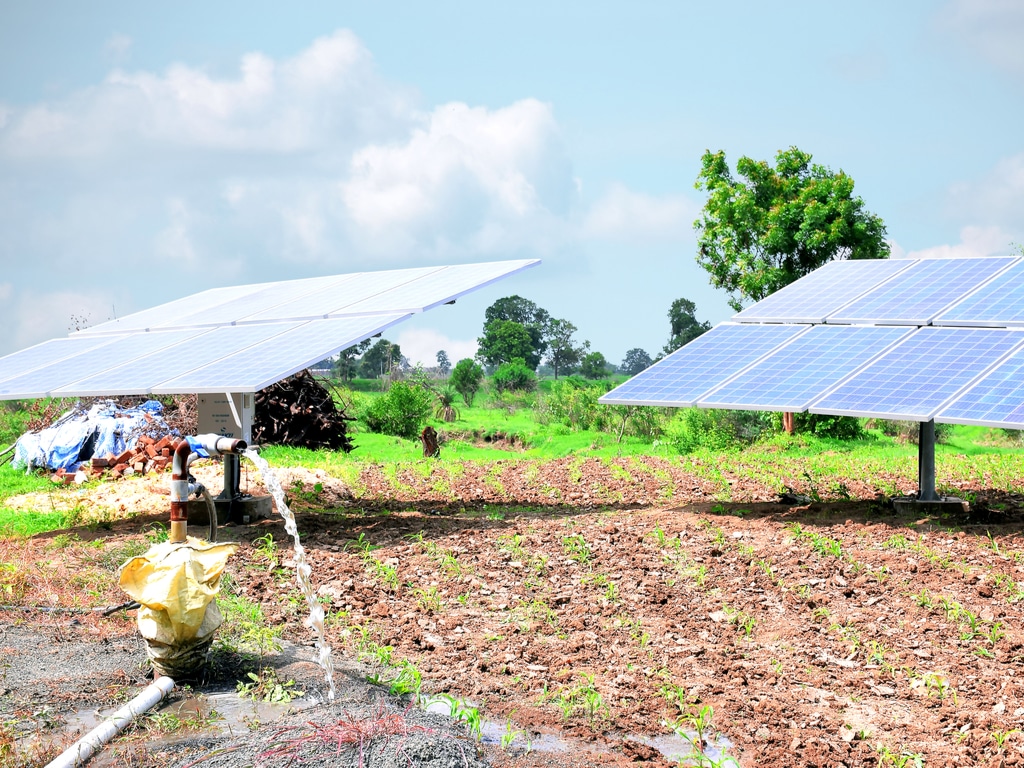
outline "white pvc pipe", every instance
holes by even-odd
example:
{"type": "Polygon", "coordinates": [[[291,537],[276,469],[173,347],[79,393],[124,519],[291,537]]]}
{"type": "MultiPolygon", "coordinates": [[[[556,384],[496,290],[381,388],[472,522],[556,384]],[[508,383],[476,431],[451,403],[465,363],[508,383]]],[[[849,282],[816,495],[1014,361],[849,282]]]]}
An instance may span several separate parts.
{"type": "Polygon", "coordinates": [[[146,712],[162,700],[175,686],[173,679],[163,676],[156,680],[137,696],[117,711],[104,722],[79,740],[46,766],[46,768],[78,768],[123,730],[138,716],[146,712]]]}

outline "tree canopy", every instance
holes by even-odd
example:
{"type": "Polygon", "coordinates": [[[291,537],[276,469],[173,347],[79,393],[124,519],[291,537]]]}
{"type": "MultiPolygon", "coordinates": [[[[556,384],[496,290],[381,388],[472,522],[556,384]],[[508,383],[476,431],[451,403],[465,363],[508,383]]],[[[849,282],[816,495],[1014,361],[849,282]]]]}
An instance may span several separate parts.
{"type": "Polygon", "coordinates": [[[652,365],[653,361],[649,354],[641,348],[634,348],[628,350],[619,368],[622,373],[630,376],[634,376],[652,365]]]}
{"type": "Polygon", "coordinates": [[[670,337],[663,349],[664,354],[668,355],[709,330],[712,325],[708,322],[700,322],[695,318],[696,307],[695,303],[684,298],[674,300],[667,313],[670,321],[670,337]]]}
{"type": "Polygon", "coordinates": [[[485,337],[489,325],[496,321],[509,321],[517,323],[526,329],[531,339],[532,350],[529,355],[515,355],[496,362],[508,362],[515,357],[521,357],[534,370],[540,362],[547,348],[546,338],[551,317],[548,312],[531,301],[517,295],[512,295],[497,300],[485,310],[484,327],[485,337]]]}
{"type": "Polygon", "coordinates": [[[449,384],[462,396],[466,406],[472,406],[473,400],[482,383],[484,373],[480,366],[470,358],[459,360],[452,372],[449,384]]]}
{"type": "Polygon", "coordinates": [[[811,162],[812,156],[794,147],[777,152],[775,165],[741,156],[735,167],[740,180],[733,177],[723,151],[706,151],[702,158],[702,167],[695,186],[709,195],[700,218],[694,224],[698,237],[698,263],[710,273],[712,284],[729,292],[729,305],[739,312],[745,300],[756,302],[833,259],[887,258],[890,252],[883,220],[865,209],[862,199],[853,195],[854,180],[846,174],[811,162]]]}
{"type": "Polygon", "coordinates": [[[448,355],[446,351],[442,349],[436,353],[436,361],[439,372],[445,377],[451,369],[451,363],[448,355]]]}
{"type": "Polygon", "coordinates": [[[496,366],[521,358],[534,371],[540,362],[540,355],[536,350],[533,338],[528,329],[520,323],[511,320],[495,319],[485,324],[483,336],[478,339],[478,347],[477,358],[488,365],[496,366]]]}
{"type": "Polygon", "coordinates": [[[607,361],[604,355],[600,352],[595,351],[584,355],[580,362],[580,372],[586,379],[599,379],[604,377],[607,373],[607,361]]]}
{"type": "Polygon", "coordinates": [[[361,375],[366,378],[376,378],[390,374],[392,368],[400,365],[402,354],[399,346],[385,339],[380,339],[363,354],[360,363],[361,375]]]}
{"type": "Polygon", "coordinates": [[[547,343],[548,353],[546,362],[552,366],[554,373],[554,379],[558,378],[559,372],[565,373],[569,372],[578,365],[590,346],[589,340],[581,344],[576,342],[572,338],[578,328],[572,323],[563,319],[553,319],[548,323],[547,332],[547,343]]]}

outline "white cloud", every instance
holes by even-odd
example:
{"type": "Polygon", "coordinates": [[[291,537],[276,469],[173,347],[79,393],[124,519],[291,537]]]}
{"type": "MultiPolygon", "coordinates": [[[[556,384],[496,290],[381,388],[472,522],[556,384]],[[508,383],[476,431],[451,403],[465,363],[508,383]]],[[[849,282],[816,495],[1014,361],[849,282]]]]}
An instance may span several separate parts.
{"type": "Polygon", "coordinates": [[[462,340],[452,339],[435,330],[422,328],[404,330],[398,334],[396,341],[405,357],[414,365],[421,364],[425,367],[432,367],[436,365],[436,355],[439,350],[445,350],[452,365],[465,358],[472,358],[477,352],[477,342],[473,340],[462,340]]]}
{"type": "Polygon", "coordinates": [[[0,138],[0,154],[13,158],[119,156],[129,149],[144,147],[152,149],[203,148],[235,153],[259,151],[273,155],[306,150],[323,150],[339,139],[349,148],[355,143],[405,125],[409,110],[407,91],[381,82],[374,71],[370,54],[351,32],[344,30],[320,39],[293,58],[277,61],[257,51],[242,56],[237,77],[219,78],[184,64],[173,64],[164,73],[112,71],[100,85],[85,89],[60,103],[35,105],[16,113],[0,138]]]}
{"type": "Polygon", "coordinates": [[[198,256],[190,235],[190,226],[191,216],[185,201],[175,198],[167,202],[168,215],[170,222],[168,226],[157,234],[155,240],[155,253],[163,262],[181,267],[195,266],[198,262],[198,256]]]}
{"type": "Polygon", "coordinates": [[[998,255],[1004,255],[1010,252],[1010,244],[1011,238],[1006,231],[998,227],[989,227],[967,226],[962,229],[960,235],[961,239],[959,243],[951,245],[946,244],[908,252],[905,254],[906,258],[980,257],[998,255]]]}
{"type": "Polygon", "coordinates": [[[1016,0],[950,0],[938,13],[937,19],[940,29],[953,38],[960,40],[980,56],[999,68],[1024,82],[1024,4],[1016,0]]]}
{"type": "MultiPolygon", "coordinates": [[[[615,184],[587,211],[552,105],[528,98],[494,109],[454,102],[424,109],[408,86],[388,82],[377,73],[371,54],[353,33],[343,30],[318,39],[291,57],[272,57],[257,51],[241,56],[236,71],[225,74],[178,62],[161,71],[116,69],[100,82],[61,98],[0,109],[0,261],[13,267],[5,276],[16,298],[60,274],[82,296],[105,308],[112,293],[121,315],[213,286],[374,269],[541,255],[549,259],[548,274],[582,274],[596,257],[577,248],[604,240],[671,244],[686,236],[699,206],[682,195],[651,196],[615,184]]],[[[68,322],[42,323],[31,305],[19,303],[35,320],[23,322],[19,345],[66,333],[68,322]]],[[[475,342],[443,339],[453,360],[472,354],[475,342]]],[[[132,41],[110,38],[107,48],[128,53],[132,41]]],[[[429,364],[438,347],[423,351],[429,364]]]]}
{"type": "Polygon", "coordinates": [[[620,184],[611,185],[607,193],[592,206],[586,216],[582,229],[584,236],[594,238],[625,240],[680,240],[692,236],[692,224],[699,214],[700,206],[696,201],[681,195],[671,195],[660,197],[635,192],[620,184]]]}
{"type": "Polygon", "coordinates": [[[1020,230],[1021,226],[1020,212],[1024,209],[1024,152],[1012,156],[1001,158],[991,170],[979,180],[954,185],[950,191],[950,208],[960,214],[966,213],[974,220],[988,224],[999,224],[1020,230]]]}
{"type": "Polygon", "coordinates": [[[121,61],[127,57],[133,44],[133,39],[129,36],[121,34],[114,34],[105,41],[104,46],[105,53],[111,58],[116,61],[121,61]]]}
{"type": "Polygon", "coordinates": [[[528,99],[494,111],[458,103],[444,104],[433,111],[403,144],[373,144],[354,153],[350,178],[341,184],[341,196],[364,247],[394,252],[419,247],[445,253],[510,251],[524,247],[542,248],[564,237],[565,217],[574,203],[574,182],[550,106],[528,99]]]}

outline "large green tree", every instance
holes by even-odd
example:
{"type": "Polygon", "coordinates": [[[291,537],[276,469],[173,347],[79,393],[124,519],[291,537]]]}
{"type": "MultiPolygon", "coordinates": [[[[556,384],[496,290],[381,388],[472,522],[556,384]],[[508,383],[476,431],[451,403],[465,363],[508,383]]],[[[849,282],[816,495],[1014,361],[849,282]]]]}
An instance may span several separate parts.
{"type": "Polygon", "coordinates": [[[673,302],[668,312],[670,323],[670,339],[663,349],[664,354],[668,355],[711,329],[710,322],[700,322],[695,317],[696,308],[695,303],[684,298],[680,298],[673,302]]]}
{"type": "Polygon", "coordinates": [[[402,356],[399,345],[380,338],[376,343],[365,352],[360,361],[360,368],[362,376],[366,378],[376,378],[390,374],[393,368],[400,365],[402,356]]]}
{"type": "Polygon", "coordinates": [[[698,238],[697,262],[710,273],[712,284],[729,292],[729,304],[738,312],[746,301],[758,301],[833,259],[887,258],[890,252],[883,220],[865,209],[862,199],[853,195],[854,180],[846,174],[812,162],[812,156],[794,147],[777,152],[775,165],[741,156],[735,167],[739,178],[733,177],[723,152],[706,151],[702,158],[702,168],[694,186],[709,193],[701,217],[694,224],[698,238]]]}
{"type": "Polygon", "coordinates": [[[576,326],[567,320],[561,319],[552,319],[548,324],[546,337],[547,345],[547,355],[546,362],[552,366],[554,373],[554,379],[558,378],[559,372],[567,373],[577,366],[590,347],[590,341],[579,343],[574,341],[573,336],[577,330],[576,326]]]}
{"type": "Polygon", "coordinates": [[[367,339],[357,345],[345,349],[340,352],[334,366],[335,375],[344,382],[348,382],[358,374],[359,370],[360,361],[356,358],[365,353],[372,343],[372,339],[367,339]]]}
{"type": "MultiPolygon", "coordinates": [[[[547,348],[546,335],[551,318],[548,312],[531,301],[517,295],[512,295],[497,300],[485,310],[484,331],[486,336],[488,325],[495,321],[510,321],[522,325],[530,335],[533,351],[523,359],[535,370],[547,348]]],[[[513,358],[508,358],[499,362],[508,362],[513,358]]]]}
{"type": "Polygon", "coordinates": [[[478,347],[477,358],[489,366],[497,366],[515,359],[521,359],[534,371],[540,362],[540,355],[536,351],[532,335],[526,327],[520,323],[511,320],[495,319],[485,324],[483,336],[478,339],[478,347]]]}
{"type": "Polygon", "coordinates": [[[608,371],[608,365],[605,357],[601,352],[595,351],[584,355],[580,363],[580,371],[581,375],[588,379],[600,379],[607,375],[608,371]]]}
{"type": "Polygon", "coordinates": [[[628,350],[622,362],[619,367],[621,372],[629,376],[634,376],[652,365],[653,361],[649,354],[641,348],[633,348],[628,350]]]}

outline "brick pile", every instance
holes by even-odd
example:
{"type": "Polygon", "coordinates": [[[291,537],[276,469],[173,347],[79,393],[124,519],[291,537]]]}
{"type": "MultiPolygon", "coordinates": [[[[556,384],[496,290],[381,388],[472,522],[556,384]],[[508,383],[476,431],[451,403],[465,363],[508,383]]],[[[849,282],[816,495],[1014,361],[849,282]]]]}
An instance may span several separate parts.
{"type": "Polygon", "coordinates": [[[68,484],[75,482],[79,483],[102,476],[109,478],[129,477],[154,472],[162,472],[171,464],[175,447],[179,438],[167,435],[157,438],[142,434],[136,441],[134,447],[126,450],[118,455],[109,454],[102,457],[95,457],[84,463],[77,472],[67,472],[61,467],[50,477],[53,481],[68,484]]]}

